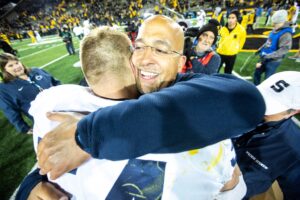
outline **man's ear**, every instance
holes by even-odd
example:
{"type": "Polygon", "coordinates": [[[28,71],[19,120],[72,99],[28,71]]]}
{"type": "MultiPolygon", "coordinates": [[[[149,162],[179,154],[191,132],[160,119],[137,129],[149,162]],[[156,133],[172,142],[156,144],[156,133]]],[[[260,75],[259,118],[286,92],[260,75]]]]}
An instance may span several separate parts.
{"type": "Polygon", "coordinates": [[[182,72],[181,71],[186,62],[186,56],[181,56],[178,63],[178,72],[182,72]]]}

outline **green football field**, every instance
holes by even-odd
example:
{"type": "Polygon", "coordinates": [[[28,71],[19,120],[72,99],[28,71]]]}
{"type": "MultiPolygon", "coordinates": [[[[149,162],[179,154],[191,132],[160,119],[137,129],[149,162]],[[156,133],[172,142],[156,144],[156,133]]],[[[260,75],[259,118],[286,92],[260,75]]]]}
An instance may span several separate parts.
{"type": "MultiPolygon", "coordinates": [[[[27,135],[18,133],[5,117],[1,111],[0,114],[0,128],[1,132],[0,145],[0,175],[1,179],[0,190],[0,199],[9,199],[24,177],[32,168],[36,162],[31,135],[27,135]]],[[[79,42],[77,38],[74,38],[74,45],[77,50],[77,54],[75,55],[69,56],[61,39],[56,36],[51,36],[44,38],[44,41],[39,44],[31,45],[29,38],[21,41],[13,41],[13,47],[19,51],[19,56],[22,62],[28,67],[40,67],[47,71],[62,82],[63,84],[70,83],[78,84],[82,77],[81,68],[72,66],[79,61],[79,53],[78,55],[79,42]]],[[[252,81],[251,77],[253,73],[256,59],[251,57],[252,52],[242,52],[238,55],[234,70],[236,74],[242,76],[248,80],[252,81]]],[[[300,63],[296,63],[295,61],[285,58],[278,70],[279,71],[293,70],[300,71],[300,63]]],[[[290,52],[289,55],[293,55],[295,53],[290,52]]]]}

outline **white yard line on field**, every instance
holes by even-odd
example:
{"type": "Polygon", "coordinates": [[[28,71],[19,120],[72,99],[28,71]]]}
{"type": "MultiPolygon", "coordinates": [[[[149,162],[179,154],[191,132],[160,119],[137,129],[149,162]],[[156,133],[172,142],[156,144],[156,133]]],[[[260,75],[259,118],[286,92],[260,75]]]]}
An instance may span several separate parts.
{"type": "Polygon", "coordinates": [[[233,70],[232,73],[233,75],[238,77],[239,78],[246,80],[250,80],[253,78],[250,76],[242,76],[233,70]]]}
{"type": "MultiPolygon", "coordinates": [[[[62,56],[53,60],[48,63],[47,63],[44,65],[38,68],[42,69],[60,60],[70,55],[68,54],[66,54],[62,56]]],[[[75,52],[79,51],[77,50],[79,49],[75,49],[75,52]]]]}
{"type": "Polygon", "coordinates": [[[61,44],[60,44],[53,46],[49,48],[44,49],[31,54],[21,57],[20,56],[20,60],[22,60],[24,58],[32,56],[40,53],[48,50],[59,46],[64,45],[64,43],[63,43],[61,44]]]}
{"type": "MultiPolygon", "coordinates": [[[[62,40],[58,37],[53,37],[51,38],[42,38],[44,39],[43,42],[35,43],[35,46],[39,46],[43,44],[55,43],[56,42],[60,41],[62,40]]],[[[19,52],[29,49],[33,48],[32,47],[32,44],[30,43],[28,44],[19,46],[22,47],[28,47],[26,48],[21,48],[19,49],[16,47],[19,52]]]]}
{"type": "Polygon", "coordinates": [[[296,117],[292,117],[292,119],[300,128],[300,122],[296,117]]]}
{"type": "Polygon", "coordinates": [[[40,46],[40,45],[53,43],[61,41],[61,39],[56,39],[54,40],[47,40],[34,43],[31,43],[27,45],[29,46],[40,46]]]}

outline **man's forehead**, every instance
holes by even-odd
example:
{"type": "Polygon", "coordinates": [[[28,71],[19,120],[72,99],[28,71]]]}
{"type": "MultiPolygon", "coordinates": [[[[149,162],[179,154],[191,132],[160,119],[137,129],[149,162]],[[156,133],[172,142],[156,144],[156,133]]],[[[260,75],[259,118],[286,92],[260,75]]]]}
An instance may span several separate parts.
{"type": "Polygon", "coordinates": [[[171,31],[168,31],[164,29],[156,29],[153,27],[151,28],[149,28],[141,29],[138,34],[137,37],[136,41],[145,42],[143,43],[151,44],[149,43],[159,45],[171,46],[179,40],[178,36],[171,31]]]}
{"type": "Polygon", "coordinates": [[[163,16],[156,16],[149,20],[144,22],[140,28],[138,34],[136,42],[137,41],[141,39],[142,39],[143,42],[149,45],[164,45],[172,49],[181,50],[183,47],[184,34],[181,28],[177,23],[170,19],[163,16]]]}
{"type": "Polygon", "coordinates": [[[148,37],[145,38],[141,37],[140,38],[138,37],[135,42],[138,43],[142,43],[160,46],[164,46],[171,47],[171,44],[169,40],[168,42],[168,40],[157,37],[150,38],[148,37]]]}

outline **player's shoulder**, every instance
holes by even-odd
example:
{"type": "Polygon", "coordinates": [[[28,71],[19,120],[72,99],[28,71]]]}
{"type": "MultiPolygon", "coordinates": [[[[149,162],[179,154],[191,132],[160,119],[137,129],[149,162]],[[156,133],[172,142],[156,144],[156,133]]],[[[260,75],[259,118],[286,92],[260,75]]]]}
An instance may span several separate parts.
{"type": "Polygon", "coordinates": [[[59,97],[74,96],[78,96],[83,93],[89,93],[90,91],[91,90],[87,87],[82,86],[78,85],[70,84],[63,84],[65,85],[60,85],[53,87],[51,87],[43,91],[39,96],[45,96],[49,97],[52,96],[59,97]]]}
{"type": "Polygon", "coordinates": [[[52,106],[57,104],[60,102],[70,101],[72,99],[80,99],[78,98],[87,95],[89,95],[89,88],[78,85],[66,84],[64,85],[60,85],[48,88],[49,89],[44,90],[38,94],[34,101],[31,104],[31,106],[39,105],[43,105],[44,108],[47,105],[52,105],[52,106]]]}

